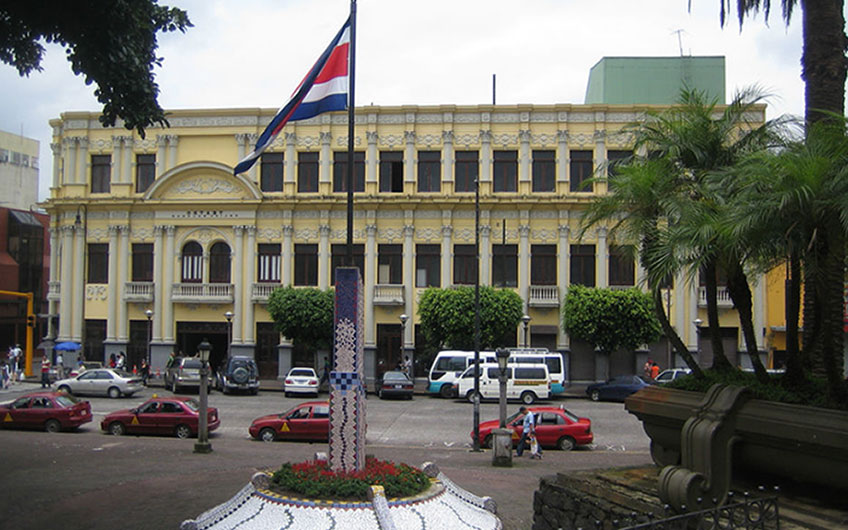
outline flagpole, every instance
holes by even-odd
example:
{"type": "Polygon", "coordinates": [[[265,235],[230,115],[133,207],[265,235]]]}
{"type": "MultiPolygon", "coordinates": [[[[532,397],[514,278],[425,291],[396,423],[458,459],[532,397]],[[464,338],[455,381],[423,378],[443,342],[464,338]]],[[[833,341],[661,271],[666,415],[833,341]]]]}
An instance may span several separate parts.
{"type": "Polygon", "coordinates": [[[355,71],[356,49],[356,0],[351,0],[350,14],[349,77],[348,128],[347,177],[347,217],[346,262],[348,266],[354,266],[353,253],[353,208],[354,186],[354,137],[355,115],[355,71]]]}

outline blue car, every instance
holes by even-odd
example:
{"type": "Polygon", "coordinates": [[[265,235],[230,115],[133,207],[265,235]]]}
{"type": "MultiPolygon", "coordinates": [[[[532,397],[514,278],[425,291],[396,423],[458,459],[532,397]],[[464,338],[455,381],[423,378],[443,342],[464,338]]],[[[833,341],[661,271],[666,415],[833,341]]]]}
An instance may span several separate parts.
{"type": "Polygon", "coordinates": [[[586,392],[589,397],[592,401],[611,400],[622,401],[630,395],[645,387],[654,383],[647,381],[640,376],[634,375],[624,375],[615,377],[605,382],[592,384],[587,387],[586,392]]]}

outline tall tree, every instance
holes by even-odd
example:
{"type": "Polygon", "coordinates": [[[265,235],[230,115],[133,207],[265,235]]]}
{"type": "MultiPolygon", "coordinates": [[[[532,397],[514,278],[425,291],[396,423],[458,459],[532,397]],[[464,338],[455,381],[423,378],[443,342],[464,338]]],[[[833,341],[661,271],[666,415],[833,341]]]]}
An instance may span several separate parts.
{"type": "Polygon", "coordinates": [[[156,56],[158,32],[183,31],[192,26],[186,11],[157,4],[157,0],[116,1],[112,0],[87,0],[83,2],[50,2],[42,0],[0,2],[0,60],[15,67],[22,76],[42,70],[41,64],[45,49],[42,42],[58,44],[63,47],[76,75],[83,75],[86,84],[97,84],[94,95],[104,106],[100,121],[105,126],[113,126],[118,118],[122,119],[127,129],[136,129],[143,138],[145,128],[156,124],[167,125],[165,114],[158,102],[159,87],[154,80],[153,67],[162,65],[162,58],[156,56]]]}

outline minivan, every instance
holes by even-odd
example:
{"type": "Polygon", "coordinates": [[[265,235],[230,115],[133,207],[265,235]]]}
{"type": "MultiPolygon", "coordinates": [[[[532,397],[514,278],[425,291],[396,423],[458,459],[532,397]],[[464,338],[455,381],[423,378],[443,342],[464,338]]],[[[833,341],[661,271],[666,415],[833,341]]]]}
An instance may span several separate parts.
{"type": "MultiPolygon", "coordinates": [[[[551,379],[546,364],[510,363],[507,369],[506,397],[513,400],[518,399],[523,403],[529,405],[540,399],[549,399],[550,393],[551,379]]],[[[480,373],[480,399],[499,399],[499,382],[498,378],[500,370],[497,364],[487,363],[481,365],[482,369],[480,373]]],[[[457,396],[463,397],[472,403],[474,399],[474,372],[475,368],[472,364],[456,381],[457,396]]]]}

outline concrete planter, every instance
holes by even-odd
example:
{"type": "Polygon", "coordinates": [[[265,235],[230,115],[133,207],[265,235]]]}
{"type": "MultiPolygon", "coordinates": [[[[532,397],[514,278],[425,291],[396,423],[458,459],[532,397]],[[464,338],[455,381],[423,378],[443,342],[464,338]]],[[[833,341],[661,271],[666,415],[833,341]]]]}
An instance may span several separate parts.
{"type": "MultiPolygon", "coordinates": [[[[737,416],[732,461],[733,469],[744,469],[793,479],[801,482],[848,489],[848,412],[751,399],[742,405],[737,416]]],[[[641,420],[646,433],[651,438],[651,456],[658,466],[677,465],[680,461],[681,431],[685,422],[702,403],[705,394],[659,387],[648,387],[626,398],[625,409],[641,420]]]]}

